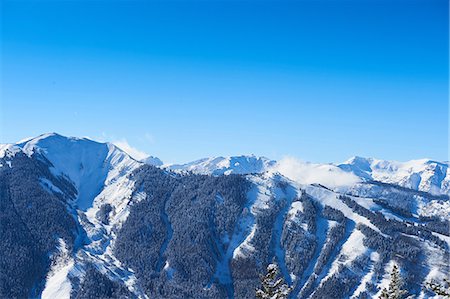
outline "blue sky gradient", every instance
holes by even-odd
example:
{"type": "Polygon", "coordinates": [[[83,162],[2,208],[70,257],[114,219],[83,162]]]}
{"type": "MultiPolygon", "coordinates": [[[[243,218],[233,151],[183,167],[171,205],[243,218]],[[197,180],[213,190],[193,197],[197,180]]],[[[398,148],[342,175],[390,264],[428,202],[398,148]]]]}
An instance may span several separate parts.
{"type": "Polygon", "coordinates": [[[48,132],[113,141],[126,139],[131,145],[168,162],[184,162],[207,156],[246,154],[264,155],[276,159],[289,155],[309,161],[321,162],[342,161],[354,155],[400,160],[428,157],[448,161],[448,79],[448,2],[444,0],[401,0],[199,1],[17,1],[2,0],[1,5],[1,65],[0,142],[14,142],[26,137],[48,132]]]}

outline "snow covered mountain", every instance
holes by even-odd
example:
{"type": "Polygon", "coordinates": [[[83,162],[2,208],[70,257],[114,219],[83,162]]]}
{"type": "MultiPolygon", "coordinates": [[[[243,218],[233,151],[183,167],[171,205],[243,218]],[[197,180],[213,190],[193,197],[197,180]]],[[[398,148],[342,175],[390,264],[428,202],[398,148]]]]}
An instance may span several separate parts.
{"type": "MultiPolygon", "coordinates": [[[[439,162],[428,159],[414,160],[403,162],[380,160],[372,158],[353,157],[345,162],[337,164],[316,164],[304,162],[300,163],[293,163],[292,159],[287,159],[285,164],[283,160],[279,162],[263,157],[250,156],[217,157],[205,158],[184,164],[163,165],[164,168],[174,171],[186,171],[198,174],[215,175],[263,173],[269,171],[277,171],[288,176],[294,171],[298,174],[293,176],[293,180],[303,183],[320,183],[326,186],[344,185],[351,186],[360,182],[376,181],[388,184],[392,184],[411,189],[430,193],[435,195],[450,194],[450,177],[449,162],[439,162]],[[284,169],[287,162],[290,169],[284,169]],[[337,179],[341,184],[334,183],[337,179]],[[345,173],[352,174],[353,178],[345,173]]],[[[159,159],[158,163],[148,163],[157,166],[162,166],[159,159]]]]}
{"type": "Polygon", "coordinates": [[[414,160],[406,162],[402,162],[379,160],[371,158],[354,157],[337,166],[345,171],[350,172],[366,180],[374,180],[386,183],[390,183],[416,190],[427,192],[434,194],[450,194],[450,185],[449,162],[441,162],[433,161],[428,159],[414,160]]]}
{"type": "Polygon", "coordinates": [[[3,145],[0,155],[10,161],[5,163],[14,171],[14,157],[21,154],[29,158],[43,161],[48,167],[51,176],[44,178],[39,178],[39,182],[43,189],[51,193],[63,196],[68,211],[76,219],[83,232],[77,241],[84,244],[72,244],[78,251],[72,255],[67,253],[68,247],[65,240],[58,238],[55,250],[55,258],[47,275],[47,280],[41,294],[42,298],[69,298],[72,290],[72,285],[70,281],[84,275],[87,265],[91,263],[108,269],[108,275],[126,281],[134,279],[132,273],[122,277],[127,271],[120,267],[120,262],[116,261],[109,246],[114,236],[114,232],[126,218],[133,189],[133,182],[128,179],[129,174],[143,164],[135,160],[111,143],[101,143],[85,138],[69,138],[53,133],[41,135],[21,143],[13,145],[3,145]],[[100,209],[106,206],[110,207],[115,213],[106,224],[96,218],[100,209]],[[63,190],[59,187],[61,180],[66,181],[71,188],[63,190]],[[120,270],[120,274],[114,273],[120,270]]]}
{"type": "Polygon", "coordinates": [[[163,163],[159,158],[152,156],[150,156],[140,161],[142,162],[149,165],[158,166],[162,166],[163,164],[163,163]]]}
{"type": "Polygon", "coordinates": [[[17,144],[27,156],[31,156],[36,153],[40,154],[48,160],[53,166],[49,168],[56,177],[62,176],[72,182],[77,191],[77,195],[74,199],[78,208],[85,211],[93,205],[92,200],[103,190],[126,174],[138,167],[140,163],[136,161],[112,144],[108,143],[99,143],[89,139],[83,138],[69,138],[53,133],[39,136],[22,143],[17,144]]]}
{"type": "Polygon", "coordinates": [[[173,171],[186,171],[201,174],[215,175],[242,174],[261,173],[268,170],[276,164],[276,161],[270,160],[264,157],[257,157],[252,155],[250,156],[218,157],[206,158],[184,164],[179,164],[167,165],[166,168],[173,171]]]}
{"type": "Polygon", "coordinates": [[[65,137],[54,133],[39,136],[16,144],[0,145],[0,234],[3,240],[0,244],[0,298],[253,298],[255,289],[259,286],[259,276],[270,262],[278,264],[283,277],[292,288],[291,298],[375,298],[388,282],[390,269],[394,263],[400,267],[408,292],[419,298],[433,298],[433,294],[422,287],[424,283],[450,275],[450,234],[449,230],[450,206],[448,183],[448,162],[419,160],[401,163],[355,157],[341,164],[296,164],[290,160],[277,162],[253,156],[207,158],[186,164],[164,166],[158,158],[152,157],[147,161],[136,161],[114,145],[81,138],[65,137]]]}

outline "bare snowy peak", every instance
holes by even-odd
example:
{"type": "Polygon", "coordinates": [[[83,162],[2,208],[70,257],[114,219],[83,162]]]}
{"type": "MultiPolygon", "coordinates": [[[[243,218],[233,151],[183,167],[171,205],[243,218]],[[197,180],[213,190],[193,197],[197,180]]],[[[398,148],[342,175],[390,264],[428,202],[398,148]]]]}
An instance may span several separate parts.
{"type": "Polygon", "coordinates": [[[396,184],[410,189],[428,192],[435,194],[449,194],[450,190],[449,162],[440,162],[427,159],[413,160],[404,162],[381,160],[371,158],[353,157],[347,161],[338,165],[344,171],[352,173],[364,179],[380,181],[386,183],[396,184]]]}
{"type": "Polygon", "coordinates": [[[153,156],[150,156],[140,161],[146,164],[158,167],[163,165],[163,161],[158,158],[153,156]]]}
{"type": "Polygon", "coordinates": [[[101,143],[85,138],[65,137],[55,133],[51,133],[38,136],[23,143],[17,144],[27,155],[32,156],[35,152],[42,155],[53,165],[50,169],[55,176],[63,176],[71,181],[77,189],[78,193],[77,198],[77,204],[80,209],[85,210],[91,207],[93,199],[102,191],[103,187],[118,176],[125,175],[140,164],[124,152],[115,146],[109,143],[101,143]]]}
{"type": "Polygon", "coordinates": [[[275,165],[277,162],[264,157],[257,157],[253,155],[248,156],[242,155],[244,156],[220,157],[205,158],[185,164],[175,164],[166,166],[167,169],[175,171],[189,171],[200,174],[220,175],[237,174],[262,173],[275,165]]]}

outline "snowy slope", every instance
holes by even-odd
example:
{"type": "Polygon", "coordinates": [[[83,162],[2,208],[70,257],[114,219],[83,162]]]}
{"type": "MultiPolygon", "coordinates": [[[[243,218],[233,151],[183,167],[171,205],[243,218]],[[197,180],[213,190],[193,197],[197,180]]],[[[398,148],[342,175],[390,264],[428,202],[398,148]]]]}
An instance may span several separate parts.
{"type": "Polygon", "coordinates": [[[79,209],[85,211],[92,206],[93,200],[103,189],[107,185],[139,166],[140,164],[115,146],[108,143],[101,143],[85,138],[64,137],[55,133],[51,133],[38,136],[23,143],[18,144],[28,156],[38,153],[42,154],[52,165],[50,169],[55,176],[62,176],[71,181],[77,189],[77,194],[76,203],[79,209]]]}
{"type": "Polygon", "coordinates": [[[253,155],[249,156],[218,157],[206,158],[184,164],[174,164],[165,166],[167,169],[175,171],[187,171],[199,174],[207,174],[216,175],[240,174],[261,173],[266,171],[277,163],[264,157],[257,157],[253,155]]]}
{"type": "Polygon", "coordinates": [[[17,153],[22,151],[20,147],[16,145],[12,144],[0,144],[0,158],[8,157],[12,157],[17,153]]]}
{"type": "Polygon", "coordinates": [[[440,162],[427,159],[414,160],[403,162],[380,160],[371,158],[353,157],[347,161],[338,165],[338,167],[347,172],[350,172],[364,179],[380,181],[386,183],[396,184],[400,186],[416,190],[427,192],[434,194],[450,194],[450,187],[449,162],[440,162]]]}

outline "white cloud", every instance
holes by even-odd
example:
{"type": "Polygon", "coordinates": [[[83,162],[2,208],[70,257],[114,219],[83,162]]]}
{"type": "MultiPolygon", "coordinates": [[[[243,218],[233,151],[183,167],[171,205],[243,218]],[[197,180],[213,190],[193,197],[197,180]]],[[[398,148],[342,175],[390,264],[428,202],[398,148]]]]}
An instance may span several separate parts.
{"type": "Polygon", "coordinates": [[[141,160],[150,156],[148,154],[133,147],[124,139],[120,139],[122,140],[113,141],[112,143],[127,153],[132,157],[137,160],[141,160]]]}
{"type": "Polygon", "coordinates": [[[145,133],[144,136],[145,141],[149,142],[149,143],[153,144],[155,143],[155,139],[153,135],[149,133],[145,133]]]}
{"type": "Polygon", "coordinates": [[[345,172],[336,166],[329,164],[315,164],[307,162],[304,162],[292,157],[286,157],[281,159],[273,169],[277,171],[288,178],[301,184],[310,184],[317,183],[332,188],[343,186],[348,186],[356,183],[360,181],[358,177],[351,173],[345,172]]]}

